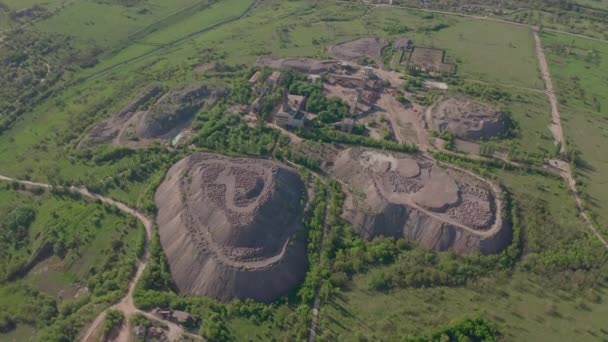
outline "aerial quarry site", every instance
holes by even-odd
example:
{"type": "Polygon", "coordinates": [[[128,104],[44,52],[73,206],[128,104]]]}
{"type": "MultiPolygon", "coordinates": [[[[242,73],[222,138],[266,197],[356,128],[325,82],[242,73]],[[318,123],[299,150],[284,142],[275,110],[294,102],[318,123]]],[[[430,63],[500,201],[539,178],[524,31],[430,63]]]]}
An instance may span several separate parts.
{"type": "Polygon", "coordinates": [[[608,0],[419,1],[415,0],[0,0],[0,341],[310,341],[608,341],[608,0]]]}

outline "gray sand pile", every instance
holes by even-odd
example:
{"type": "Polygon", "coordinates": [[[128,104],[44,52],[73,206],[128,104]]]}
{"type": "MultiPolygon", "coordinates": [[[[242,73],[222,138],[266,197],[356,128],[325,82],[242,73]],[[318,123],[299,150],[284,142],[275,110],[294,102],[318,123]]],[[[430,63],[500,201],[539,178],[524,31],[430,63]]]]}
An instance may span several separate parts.
{"type": "Polygon", "coordinates": [[[161,93],[162,89],[157,86],[148,87],[133,101],[108,119],[103,121],[93,128],[81,142],[78,147],[92,147],[99,144],[110,143],[117,145],[138,146],[147,144],[156,139],[171,139],[190,123],[197,111],[206,105],[210,106],[220,97],[225,94],[225,90],[219,87],[200,84],[190,84],[178,89],[172,90],[165,94],[147,109],[142,107],[161,93]]]}
{"type": "Polygon", "coordinates": [[[389,45],[388,41],[381,38],[374,37],[370,38],[361,38],[335,45],[329,48],[328,52],[330,56],[338,59],[360,63],[365,57],[370,58],[376,62],[376,64],[381,65],[382,50],[389,45]]]}
{"type": "Polygon", "coordinates": [[[167,255],[173,279],[182,293],[208,296],[221,300],[252,298],[259,301],[270,301],[298,285],[304,277],[307,267],[305,242],[300,239],[303,206],[302,200],[306,195],[305,185],[296,171],[273,161],[255,159],[233,158],[212,154],[198,153],[181,160],[170,169],[165,180],[158,189],[155,198],[158,209],[157,219],[161,243],[167,255]]]}
{"type": "Polygon", "coordinates": [[[493,106],[462,97],[449,97],[441,100],[429,110],[430,114],[431,127],[437,131],[446,131],[451,133],[458,137],[465,139],[486,139],[504,134],[508,132],[509,126],[505,113],[498,110],[493,106]]]}
{"type": "Polygon", "coordinates": [[[344,211],[344,216],[363,237],[369,239],[377,235],[394,236],[403,236],[428,248],[436,250],[452,249],[459,254],[481,253],[485,254],[498,252],[510,243],[510,229],[502,226],[502,206],[499,189],[477,177],[455,169],[444,167],[425,157],[353,149],[349,149],[340,153],[329,171],[331,175],[343,182],[348,190],[344,211]]]}

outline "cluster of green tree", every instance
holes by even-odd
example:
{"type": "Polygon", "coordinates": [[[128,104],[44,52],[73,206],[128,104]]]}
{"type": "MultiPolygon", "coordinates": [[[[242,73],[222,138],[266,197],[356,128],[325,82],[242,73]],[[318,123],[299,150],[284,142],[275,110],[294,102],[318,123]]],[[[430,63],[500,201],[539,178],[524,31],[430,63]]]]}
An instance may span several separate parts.
{"type": "Polygon", "coordinates": [[[85,174],[77,178],[66,179],[50,169],[47,175],[49,182],[55,186],[62,186],[73,185],[82,186],[95,193],[106,194],[113,189],[127,190],[131,184],[146,182],[147,186],[145,195],[139,203],[132,203],[148,213],[155,213],[156,207],[152,200],[156,188],[164,176],[165,170],[183,156],[181,149],[171,154],[166,153],[162,147],[155,145],[148,148],[135,150],[122,147],[102,146],[96,149],[77,150],[72,152],[72,156],[88,165],[95,166],[101,166],[110,171],[106,174],[102,173],[85,174]]]}
{"type": "Polygon", "coordinates": [[[53,87],[63,82],[63,74],[94,65],[98,62],[95,56],[100,52],[95,48],[85,51],[80,51],[69,37],[64,35],[38,32],[32,30],[20,29],[5,34],[0,51],[0,133],[11,127],[14,122],[24,113],[29,111],[40,100],[48,97],[53,87]]]}
{"type": "Polygon", "coordinates": [[[363,136],[350,134],[338,131],[333,128],[328,126],[320,127],[315,126],[312,130],[298,130],[296,133],[301,137],[310,140],[320,141],[328,143],[339,143],[353,145],[363,146],[388,150],[407,153],[413,153],[417,151],[417,147],[415,144],[401,143],[385,140],[375,140],[375,139],[363,136]]]}
{"type": "Polygon", "coordinates": [[[4,281],[19,273],[28,263],[30,256],[26,249],[30,246],[29,229],[35,218],[35,210],[28,206],[17,206],[4,213],[0,213],[5,218],[3,222],[0,222],[0,281],[4,281]]]}
{"type": "Polygon", "coordinates": [[[295,72],[288,72],[283,80],[283,84],[290,94],[305,96],[307,98],[305,111],[318,114],[318,121],[326,124],[338,122],[344,118],[349,116],[349,109],[348,105],[338,98],[327,98],[323,93],[323,83],[319,80],[313,82],[308,79],[306,75],[295,72]]]}
{"type": "Polygon", "coordinates": [[[393,45],[389,45],[383,49],[381,54],[382,62],[385,67],[390,67],[393,56],[396,52],[396,51],[393,45]]]}
{"type": "Polygon", "coordinates": [[[383,31],[391,35],[395,35],[407,33],[408,32],[412,30],[408,27],[408,26],[394,22],[386,25],[383,27],[383,31]]]}
{"type": "Polygon", "coordinates": [[[321,254],[321,247],[323,240],[327,206],[328,190],[320,179],[316,179],[315,186],[315,195],[309,205],[309,214],[310,218],[304,221],[306,231],[308,244],[307,249],[309,268],[305,279],[298,293],[302,303],[310,303],[314,300],[316,291],[321,281],[321,266],[320,262],[321,254]]]}
{"type": "Polygon", "coordinates": [[[116,328],[123,324],[125,317],[123,311],[115,310],[111,309],[106,312],[102,330],[102,334],[104,338],[108,338],[108,335],[116,328]]]}
{"type": "Polygon", "coordinates": [[[488,101],[509,103],[512,99],[511,94],[507,92],[501,90],[495,86],[477,83],[465,83],[459,88],[462,92],[470,96],[476,97],[488,101]]]}
{"type": "Polygon", "coordinates": [[[14,305],[13,301],[3,302],[0,303],[0,332],[7,332],[12,330],[19,324],[25,324],[39,328],[43,328],[52,323],[57,314],[57,303],[53,298],[39,291],[24,283],[19,282],[17,283],[10,283],[2,287],[1,291],[18,300],[18,305],[14,305]]]}
{"type": "Polygon", "coordinates": [[[403,340],[407,342],[430,342],[435,341],[458,342],[492,342],[496,341],[501,337],[499,332],[492,322],[482,318],[477,318],[475,319],[465,319],[454,322],[444,327],[442,327],[424,336],[419,337],[407,336],[403,340]]]}
{"type": "Polygon", "coordinates": [[[445,131],[439,131],[441,132],[436,131],[432,131],[431,133],[432,137],[436,137],[440,138],[445,141],[443,147],[448,150],[453,150],[455,147],[455,141],[454,143],[455,138],[453,134],[451,132],[445,131]]]}
{"type": "Polygon", "coordinates": [[[256,128],[252,129],[245,123],[241,121],[239,115],[228,115],[224,114],[225,106],[219,105],[211,110],[199,113],[193,127],[198,132],[193,141],[199,146],[207,148],[214,151],[223,152],[228,152],[252,155],[265,155],[272,152],[278,139],[280,132],[268,128],[261,122],[256,128]]]}

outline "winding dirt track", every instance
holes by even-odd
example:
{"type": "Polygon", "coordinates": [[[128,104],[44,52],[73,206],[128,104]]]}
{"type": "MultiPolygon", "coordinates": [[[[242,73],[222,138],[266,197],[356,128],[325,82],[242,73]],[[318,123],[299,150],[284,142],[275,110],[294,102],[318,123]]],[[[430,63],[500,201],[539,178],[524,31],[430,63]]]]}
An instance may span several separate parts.
{"type": "MultiPolygon", "coordinates": [[[[133,301],[133,295],[136,285],[144,271],[149,257],[149,245],[153,232],[153,220],[136,210],[122,203],[98,194],[92,193],[85,188],[72,186],[67,189],[72,192],[77,193],[94,200],[99,200],[104,203],[108,204],[117,208],[124,213],[134,216],[141,221],[145,228],[146,236],[146,240],[144,256],[137,263],[137,270],[129,285],[128,291],[124,298],[118,303],[100,313],[95,319],[84,335],[81,341],[96,341],[101,329],[107,310],[113,309],[122,311],[127,319],[132,315],[136,313],[141,313],[151,319],[164,322],[169,327],[167,335],[170,341],[177,340],[181,336],[185,334],[200,339],[200,337],[188,334],[179,326],[169,321],[161,320],[151,315],[136,308],[133,301]]],[[[50,189],[51,185],[43,183],[20,180],[0,175],[0,181],[15,182],[28,186],[50,189]]],[[[121,342],[129,340],[130,333],[128,324],[123,324],[116,340],[121,342]]]]}

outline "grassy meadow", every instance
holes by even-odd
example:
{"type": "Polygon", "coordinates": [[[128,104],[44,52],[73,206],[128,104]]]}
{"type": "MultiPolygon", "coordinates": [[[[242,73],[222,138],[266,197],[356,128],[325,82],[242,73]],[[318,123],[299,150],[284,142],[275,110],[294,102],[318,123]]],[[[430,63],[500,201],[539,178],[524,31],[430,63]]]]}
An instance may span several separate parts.
{"type": "Polygon", "coordinates": [[[548,32],[542,35],[543,45],[546,51],[560,106],[565,135],[570,147],[580,153],[579,162],[576,169],[578,178],[587,196],[587,203],[592,212],[596,214],[601,228],[608,233],[608,155],[605,150],[608,142],[608,80],[606,76],[608,72],[608,44],[548,32]]]}
{"type": "Polygon", "coordinates": [[[109,298],[121,295],[125,290],[133,270],[136,255],[143,246],[143,228],[139,222],[103,205],[76,197],[20,189],[16,190],[9,183],[0,182],[0,216],[7,218],[16,217],[16,210],[30,209],[35,217],[25,226],[27,236],[16,242],[3,240],[3,259],[0,265],[3,272],[11,269],[12,265],[34,263],[27,273],[11,276],[11,281],[0,284],[0,311],[7,315],[14,326],[7,334],[0,333],[0,340],[11,340],[16,338],[20,340],[41,339],[45,331],[60,323],[56,319],[61,306],[73,305],[73,313],[80,312],[84,317],[73,316],[69,311],[62,311],[62,319],[75,319],[72,323],[82,325],[105,305],[109,298]]]}
{"type": "Polygon", "coordinates": [[[419,336],[453,321],[469,318],[486,318],[494,322],[505,340],[522,341],[544,341],[567,340],[596,341],[608,339],[608,332],[604,323],[608,317],[605,299],[608,294],[605,272],[608,253],[588,231],[579,218],[574,201],[560,179],[528,174],[522,171],[507,171],[494,170],[489,176],[503,183],[512,194],[519,214],[522,232],[521,255],[512,271],[497,273],[468,282],[463,286],[450,287],[394,288],[383,292],[369,288],[375,273],[384,271],[383,266],[357,276],[340,292],[333,296],[322,306],[320,318],[321,334],[328,340],[350,341],[354,340],[397,341],[406,336],[419,336]],[[596,269],[557,266],[559,258],[571,259],[571,255],[580,253],[594,260],[602,260],[596,269]],[[539,212],[551,213],[551,216],[540,219],[539,212]]]}

